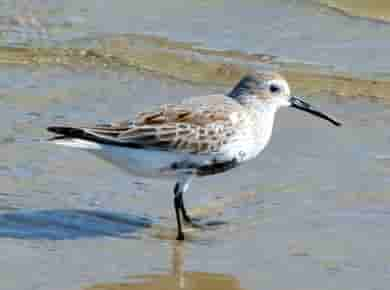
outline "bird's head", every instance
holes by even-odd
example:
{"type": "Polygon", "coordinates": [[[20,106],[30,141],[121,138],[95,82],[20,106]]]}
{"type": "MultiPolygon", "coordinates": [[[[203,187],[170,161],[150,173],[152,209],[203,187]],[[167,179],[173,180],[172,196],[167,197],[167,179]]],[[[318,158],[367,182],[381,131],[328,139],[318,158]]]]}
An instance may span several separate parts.
{"type": "Polygon", "coordinates": [[[228,95],[230,97],[236,100],[241,104],[245,106],[250,106],[260,111],[269,110],[275,112],[282,107],[292,107],[312,114],[328,121],[337,126],[341,126],[341,123],[328,115],[319,111],[300,97],[292,96],[287,82],[280,74],[272,72],[260,73],[246,75],[242,78],[228,95]]]}

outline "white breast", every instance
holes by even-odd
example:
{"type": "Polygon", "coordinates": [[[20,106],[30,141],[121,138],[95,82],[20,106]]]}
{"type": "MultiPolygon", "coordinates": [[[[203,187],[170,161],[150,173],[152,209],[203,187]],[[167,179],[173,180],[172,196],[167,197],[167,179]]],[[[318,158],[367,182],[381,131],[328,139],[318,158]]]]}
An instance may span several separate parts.
{"type": "Polygon", "coordinates": [[[221,151],[227,160],[235,158],[240,162],[246,161],[256,157],[266,146],[269,142],[272,134],[273,124],[274,122],[275,110],[271,109],[262,111],[252,111],[250,116],[241,127],[241,132],[235,141],[224,146],[221,151]]]}

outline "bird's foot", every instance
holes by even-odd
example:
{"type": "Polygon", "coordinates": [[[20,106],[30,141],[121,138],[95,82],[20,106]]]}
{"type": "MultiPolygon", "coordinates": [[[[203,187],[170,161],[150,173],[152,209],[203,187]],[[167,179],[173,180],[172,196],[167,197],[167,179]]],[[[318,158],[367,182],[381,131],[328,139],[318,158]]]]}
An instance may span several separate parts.
{"type": "Polygon", "coordinates": [[[182,217],[184,218],[183,219],[186,224],[192,226],[190,227],[199,228],[204,228],[204,225],[200,224],[201,220],[200,218],[192,218],[187,215],[182,217]]]}
{"type": "Polygon", "coordinates": [[[220,226],[225,225],[228,223],[224,221],[214,220],[207,221],[202,223],[202,219],[200,218],[191,218],[187,216],[186,218],[183,217],[184,220],[186,224],[194,228],[202,229],[206,229],[209,227],[216,227],[220,226]]]}
{"type": "Polygon", "coordinates": [[[206,222],[205,225],[211,227],[215,227],[222,226],[227,224],[229,223],[224,221],[218,220],[213,220],[206,222]]]}

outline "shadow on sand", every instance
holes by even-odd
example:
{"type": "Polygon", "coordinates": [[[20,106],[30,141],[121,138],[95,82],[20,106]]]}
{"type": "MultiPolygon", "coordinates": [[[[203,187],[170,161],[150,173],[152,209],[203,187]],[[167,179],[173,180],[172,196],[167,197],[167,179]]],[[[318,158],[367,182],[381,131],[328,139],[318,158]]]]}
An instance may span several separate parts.
{"type": "Polygon", "coordinates": [[[136,215],[98,210],[88,210],[57,209],[53,210],[17,210],[0,214],[0,238],[37,239],[44,239],[57,240],[87,238],[103,236],[130,238],[136,238],[135,233],[151,226],[154,221],[150,218],[136,215]]]}

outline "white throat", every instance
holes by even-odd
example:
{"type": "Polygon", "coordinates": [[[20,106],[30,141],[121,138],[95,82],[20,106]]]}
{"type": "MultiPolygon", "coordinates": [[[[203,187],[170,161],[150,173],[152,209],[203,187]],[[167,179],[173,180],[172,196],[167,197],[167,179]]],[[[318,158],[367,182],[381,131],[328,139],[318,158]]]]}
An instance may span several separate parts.
{"type": "Polygon", "coordinates": [[[272,133],[275,116],[275,114],[280,107],[274,104],[269,104],[265,105],[263,104],[257,107],[256,110],[257,125],[256,128],[256,137],[258,145],[261,149],[260,151],[263,150],[270,140],[272,133]]]}

